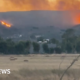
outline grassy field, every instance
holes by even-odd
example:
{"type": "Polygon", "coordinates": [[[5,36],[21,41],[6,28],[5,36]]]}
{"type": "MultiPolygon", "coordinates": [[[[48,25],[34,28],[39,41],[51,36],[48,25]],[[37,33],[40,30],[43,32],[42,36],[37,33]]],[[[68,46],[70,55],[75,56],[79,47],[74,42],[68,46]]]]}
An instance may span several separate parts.
{"type": "MultiPolygon", "coordinates": [[[[11,69],[11,74],[9,75],[0,75],[0,80],[59,80],[60,78],[60,77],[66,68],[70,65],[73,60],[74,59],[79,55],[77,54],[60,54],[62,55],[57,54],[47,55],[48,54],[43,55],[39,55],[40,54],[36,55],[24,55],[26,56],[22,55],[1,55],[0,58],[0,69],[11,69]],[[10,59],[12,58],[17,58],[15,59],[10,59]]],[[[63,80],[80,80],[79,73],[80,75],[80,60],[76,61],[75,63],[66,74],[67,75],[65,75],[63,80]]]]}
{"type": "MultiPolygon", "coordinates": [[[[2,69],[8,68],[12,70],[18,70],[23,68],[33,70],[42,70],[47,69],[48,70],[55,69],[59,69],[60,62],[61,64],[62,62],[61,66],[61,69],[65,69],[66,68],[70,65],[74,58],[76,58],[77,54],[76,55],[70,54],[71,55],[63,54],[59,55],[53,54],[55,55],[25,55],[27,56],[20,55],[17,56],[17,55],[12,56],[14,55],[4,56],[0,56],[0,68],[4,68],[2,69]],[[15,60],[10,60],[10,57],[18,58],[15,60]],[[26,60],[28,61],[25,61],[26,60]]],[[[79,69],[80,67],[80,63],[79,65],[80,61],[79,59],[72,67],[72,69],[79,69]]]]}

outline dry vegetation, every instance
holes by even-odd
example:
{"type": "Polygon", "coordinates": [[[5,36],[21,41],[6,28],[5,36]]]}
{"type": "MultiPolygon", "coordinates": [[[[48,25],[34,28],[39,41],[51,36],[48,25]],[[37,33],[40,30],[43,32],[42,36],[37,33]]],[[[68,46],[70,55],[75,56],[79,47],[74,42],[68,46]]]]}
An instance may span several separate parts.
{"type": "MultiPolygon", "coordinates": [[[[24,55],[26,56],[20,55],[16,55],[0,56],[0,68],[3,69],[10,68],[11,70],[11,74],[9,75],[0,75],[0,80],[60,80],[61,75],[62,75],[65,70],[72,62],[78,55],[79,54],[73,54],[75,55],[71,54],[69,55],[70,54],[65,54],[57,55],[59,54],[55,55],[57,54],[51,55],[41,55],[37,54],[39,55],[24,55]]],[[[63,80],[80,80],[80,60],[77,60],[74,64],[66,73],[63,78],[63,80]]]]}
{"type": "MultiPolygon", "coordinates": [[[[0,75],[0,80],[60,80],[60,77],[64,71],[65,70],[59,70],[61,71],[57,70],[53,69],[55,70],[32,70],[22,69],[18,71],[11,71],[13,72],[9,75],[0,75]]],[[[63,80],[80,80],[80,70],[74,69],[76,70],[71,69],[73,70],[69,70],[65,75],[63,78],[63,80]]]]}

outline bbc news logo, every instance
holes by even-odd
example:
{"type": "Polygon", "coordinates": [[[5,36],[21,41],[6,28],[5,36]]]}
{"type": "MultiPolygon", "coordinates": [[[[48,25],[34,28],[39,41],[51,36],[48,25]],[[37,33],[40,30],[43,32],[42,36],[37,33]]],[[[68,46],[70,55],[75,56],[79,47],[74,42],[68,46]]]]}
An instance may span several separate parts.
{"type": "Polygon", "coordinates": [[[10,69],[0,69],[0,74],[10,74],[11,73],[10,69]]]}

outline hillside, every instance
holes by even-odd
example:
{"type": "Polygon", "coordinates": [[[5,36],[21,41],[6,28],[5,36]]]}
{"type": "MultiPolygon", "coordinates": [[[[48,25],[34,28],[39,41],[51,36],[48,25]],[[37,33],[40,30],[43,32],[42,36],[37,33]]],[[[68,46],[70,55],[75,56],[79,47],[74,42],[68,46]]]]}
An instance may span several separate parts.
{"type": "Polygon", "coordinates": [[[0,26],[0,35],[3,37],[8,38],[6,37],[10,38],[14,38],[19,40],[23,39],[23,40],[27,39],[31,39],[30,36],[33,36],[40,35],[46,38],[50,38],[54,37],[55,38],[60,39],[61,35],[62,35],[66,28],[71,28],[73,26],[71,12],[67,11],[26,11],[20,12],[16,11],[18,12],[1,12],[0,15],[0,20],[2,20],[8,22],[12,24],[12,27],[11,28],[7,28],[1,25],[0,26]],[[21,35],[23,37],[18,37],[21,35]]]}
{"type": "Polygon", "coordinates": [[[21,27],[34,26],[38,27],[53,26],[59,27],[62,28],[60,27],[66,28],[71,26],[72,24],[73,26],[72,19],[73,15],[71,15],[71,13],[75,13],[76,12],[62,11],[26,11],[20,12],[16,11],[18,12],[1,12],[0,15],[0,20],[4,20],[8,22],[9,22],[15,26],[20,28],[21,27]]]}

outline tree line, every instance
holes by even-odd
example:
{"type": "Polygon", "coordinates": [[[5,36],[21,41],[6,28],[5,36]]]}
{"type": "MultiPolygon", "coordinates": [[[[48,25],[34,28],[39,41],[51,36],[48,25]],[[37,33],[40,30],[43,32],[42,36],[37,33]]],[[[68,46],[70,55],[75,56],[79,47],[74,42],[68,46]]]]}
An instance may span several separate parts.
{"type": "Polygon", "coordinates": [[[66,53],[76,53],[74,52],[79,53],[80,51],[80,36],[75,34],[75,30],[71,29],[67,29],[62,36],[62,40],[60,41],[54,38],[50,39],[51,40],[47,43],[44,43],[40,45],[38,42],[34,42],[29,40],[25,41],[21,41],[15,42],[11,39],[8,39],[4,40],[4,39],[0,37],[0,53],[3,54],[7,54],[5,55],[12,54],[18,54],[16,55],[21,54],[30,54],[30,50],[31,46],[33,47],[33,51],[36,55],[37,54],[40,52],[41,46],[43,50],[44,55],[46,53],[50,54],[57,53],[55,54],[59,53],[59,54],[63,52],[66,53]],[[56,44],[56,47],[50,47],[47,45],[52,43],[53,45],[56,44]]]}

